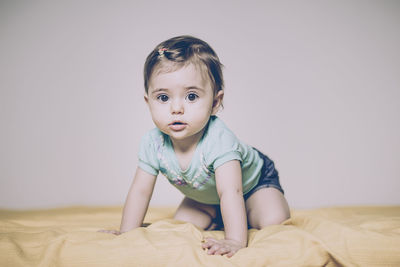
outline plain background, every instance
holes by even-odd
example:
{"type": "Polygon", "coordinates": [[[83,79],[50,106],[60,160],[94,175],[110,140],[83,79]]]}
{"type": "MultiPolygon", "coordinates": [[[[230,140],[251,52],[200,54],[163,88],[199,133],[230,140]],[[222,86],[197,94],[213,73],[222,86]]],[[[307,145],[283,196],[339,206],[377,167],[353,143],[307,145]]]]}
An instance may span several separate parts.
{"type": "MultiPolygon", "coordinates": [[[[146,131],[154,127],[143,99],[142,70],[145,57],[158,43],[176,35],[190,34],[206,40],[217,52],[225,67],[225,108],[219,115],[239,138],[268,154],[276,163],[291,208],[308,208],[345,205],[400,205],[400,1],[106,1],[0,1],[0,207],[22,209],[57,207],[75,205],[123,205],[135,169],[140,138],[146,131]]],[[[183,196],[163,178],[159,177],[151,205],[177,205],[183,196]]]]}

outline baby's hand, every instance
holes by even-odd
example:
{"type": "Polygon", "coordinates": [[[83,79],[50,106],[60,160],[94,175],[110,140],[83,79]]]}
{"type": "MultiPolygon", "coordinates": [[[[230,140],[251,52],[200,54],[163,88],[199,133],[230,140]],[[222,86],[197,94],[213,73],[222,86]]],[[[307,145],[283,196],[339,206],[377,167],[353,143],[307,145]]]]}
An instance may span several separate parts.
{"type": "Polygon", "coordinates": [[[100,230],[97,232],[107,233],[117,235],[121,235],[122,233],[118,230],[100,230]]]}
{"type": "Polygon", "coordinates": [[[210,255],[227,255],[228,257],[232,257],[238,250],[245,247],[245,246],[240,243],[239,241],[227,239],[218,240],[213,238],[206,238],[203,245],[202,246],[203,249],[208,249],[207,253],[210,255]]]}

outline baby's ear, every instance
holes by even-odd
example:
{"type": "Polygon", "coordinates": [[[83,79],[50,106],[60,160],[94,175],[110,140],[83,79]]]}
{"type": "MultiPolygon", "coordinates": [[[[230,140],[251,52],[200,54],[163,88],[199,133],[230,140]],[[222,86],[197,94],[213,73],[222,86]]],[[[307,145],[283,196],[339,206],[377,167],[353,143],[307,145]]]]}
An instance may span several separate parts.
{"type": "Polygon", "coordinates": [[[149,102],[148,97],[147,93],[146,92],[144,95],[144,99],[147,104],[148,104],[148,100],[149,102]]]}
{"type": "Polygon", "coordinates": [[[214,97],[213,106],[212,115],[216,115],[216,114],[220,109],[222,107],[222,103],[224,95],[224,91],[220,89],[214,97]]]}

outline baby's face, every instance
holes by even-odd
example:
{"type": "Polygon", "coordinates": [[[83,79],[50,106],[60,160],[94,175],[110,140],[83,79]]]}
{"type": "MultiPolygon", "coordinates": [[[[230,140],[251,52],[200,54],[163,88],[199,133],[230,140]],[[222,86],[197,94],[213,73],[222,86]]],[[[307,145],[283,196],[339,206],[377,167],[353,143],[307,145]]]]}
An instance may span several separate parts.
{"type": "Polygon", "coordinates": [[[172,141],[195,142],[199,140],[210,117],[214,113],[218,110],[219,104],[218,98],[222,100],[223,91],[215,96],[210,82],[195,65],[190,64],[175,71],[156,73],[152,75],[149,86],[148,93],[144,96],[147,102],[155,125],[163,132],[171,137],[172,141]]]}

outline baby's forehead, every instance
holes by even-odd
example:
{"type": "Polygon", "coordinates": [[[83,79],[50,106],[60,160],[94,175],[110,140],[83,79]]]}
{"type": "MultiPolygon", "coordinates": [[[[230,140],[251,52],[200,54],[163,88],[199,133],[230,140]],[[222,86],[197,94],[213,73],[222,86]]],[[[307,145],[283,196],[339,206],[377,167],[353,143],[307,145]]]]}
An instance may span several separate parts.
{"type": "Polygon", "coordinates": [[[208,70],[204,63],[200,62],[187,62],[181,63],[171,62],[167,61],[169,62],[161,62],[155,66],[154,70],[151,76],[151,79],[158,75],[162,74],[171,73],[179,70],[183,68],[193,68],[193,70],[200,74],[204,82],[206,82],[212,84],[209,74],[208,70]]]}

